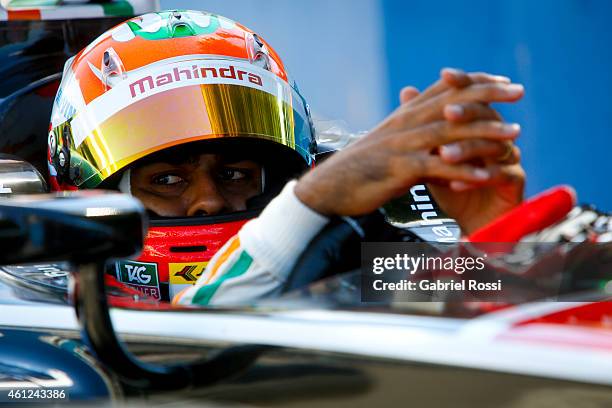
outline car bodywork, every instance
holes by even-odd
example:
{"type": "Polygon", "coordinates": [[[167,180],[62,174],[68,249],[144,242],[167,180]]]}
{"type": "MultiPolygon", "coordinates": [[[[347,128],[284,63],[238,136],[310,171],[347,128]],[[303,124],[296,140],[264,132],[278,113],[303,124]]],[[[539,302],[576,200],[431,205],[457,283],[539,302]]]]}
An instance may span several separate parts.
{"type": "Polygon", "coordinates": [[[144,303],[113,309],[111,313],[115,329],[133,354],[146,361],[171,363],[209,356],[239,345],[267,346],[248,367],[208,385],[177,391],[138,390],[138,386],[123,382],[113,372],[113,368],[97,363],[81,337],[81,328],[69,299],[66,285],[69,272],[38,265],[37,269],[3,267],[0,273],[0,325],[3,375],[19,369],[38,364],[40,373],[61,372],[60,378],[73,384],[67,388],[73,400],[91,398],[136,399],[146,392],[153,401],[214,402],[298,406],[304,404],[369,406],[373,403],[395,405],[411,402],[418,405],[491,406],[529,406],[540,400],[573,400],[580,404],[594,403],[601,406],[612,401],[612,302],[591,301],[602,294],[586,295],[568,302],[536,302],[467,317],[445,310],[439,303],[424,303],[369,306],[359,303],[353,276],[341,276],[316,284],[309,289],[274,301],[242,308],[224,309],[177,309],[144,303]]]}

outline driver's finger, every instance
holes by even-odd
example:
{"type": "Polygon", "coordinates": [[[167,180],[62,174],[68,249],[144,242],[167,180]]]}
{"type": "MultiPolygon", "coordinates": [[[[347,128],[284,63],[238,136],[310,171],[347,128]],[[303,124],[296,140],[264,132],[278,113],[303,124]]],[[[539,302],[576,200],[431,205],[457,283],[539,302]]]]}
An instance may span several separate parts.
{"type": "Polygon", "coordinates": [[[408,103],[420,94],[420,91],[416,88],[412,86],[408,86],[403,88],[400,92],[400,104],[404,104],[408,103]]]}
{"type": "Polygon", "coordinates": [[[477,83],[456,92],[449,93],[448,97],[439,97],[437,103],[447,99],[446,104],[450,103],[471,102],[489,103],[496,102],[513,102],[521,98],[524,93],[524,88],[522,84],[514,83],[509,84],[501,83],[477,83]]]}
{"type": "Polygon", "coordinates": [[[472,139],[457,142],[446,145],[440,147],[439,153],[443,161],[451,164],[470,161],[478,158],[483,159],[487,159],[492,162],[502,158],[504,164],[514,164],[520,162],[520,151],[518,147],[513,145],[509,145],[507,141],[499,141],[483,139],[472,139]]]}
{"type": "MultiPolygon", "coordinates": [[[[461,88],[471,85],[474,81],[467,73],[462,70],[453,68],[443,68],[440,72],[440,79],[422,93],[420,94],[419,98],[413,99],[413,104],[422,102],[423,100],[432,98],[449,89],[454,87],[461,88]]],[[[486,79],[483,77],[483,82],[495,82],[494,78],[492,77],[486,79]]]]}
{"type": "Polygon", "coordinates": [[[449,86],[456,88],[463,88],[476,83],[498,82],[505,83],[510,83],[511,81],[509,77],[491,74],[483,72],[464,73],[459,70],[451,69],[445,69],[441,71],[441,77],[449,86]]]}
{"type": "Polygon", "coordinates": [[[455,179],[449,182],[449,186],[453,191],[460,192],[476,189],[484,186],[501,185],[505,185],[518,182],[524,182],[525,176],[524,170],[518,165],[495,165],[493,166],[487,166],[483,169],[489,174],[489,178],[472,182],[463,180],[455,179]]]}
{"type": "Polygon", "coordinates": [[[464,124],[456,124],[446,121],[439,121],[405,132],[399,132],[389,136],[391,138],[390,142],[393,148],[405,151],[413,151],[416,149],[433,149],[440,146],[462,140],[482,138],[496,140],[512,140],[516,138],[520,132],[520,125],[513,123],[512,124],[489,120],[480,120],[464,124]]]}
{"type": "MultiPolygon", "coordinates": [[[[450,104],[475,103],[512,102],[519,100],[524,95],[524,87],[520,84],[490,83],[477,83],[460,90],[454,90],[446,92],[416,106],[401,112],[405,121],[416,123],[424,123],[440,119],[446,106],[450,104]]],[[[412,106],[412,103],[406,105],[412,106]]]]}
{"type": "Polygon", "coordinates": [[[461,192],[473,190],[481,187],[480,185],[472,183],[456,180],[454,180],[449,183],[449,188],[452,190],[456,192],[461,192]]]}
{"type": "Polygon", "coordinates": [[[437,183],[448,181],[461,181],[472,184],[480,184],[489,180],[493,176],[488,169],[468,164],[456,164],[452,165],[445,163],[438,156],[430,155],[422,161],[420,170],[422,178],[426,181],[434,181],[437,183]]]}
{"type": "Polygon", "coordinates": [[[475,83],[487,83],[491,82],[510,83],[510,79],[504,76],[494,75],[481,72],[473,73],[466,73],[461,70],[450,68],[444,68],[440,74],[441,78],[435,83],[410,101],[411,106],[417,105],[438,95],[454,87],[461,88],[468,86],[475,83]]]}
{"type": "Polygon", "coordinates": [[[458,123],[472,121],[476,119],[483,119],[502,120],[501,115],[495,110],[486,104],[480,103],[460,103],[458,104],[449,104],[444,107],[443,114],[445,119],[451,121],[458,123]]]}

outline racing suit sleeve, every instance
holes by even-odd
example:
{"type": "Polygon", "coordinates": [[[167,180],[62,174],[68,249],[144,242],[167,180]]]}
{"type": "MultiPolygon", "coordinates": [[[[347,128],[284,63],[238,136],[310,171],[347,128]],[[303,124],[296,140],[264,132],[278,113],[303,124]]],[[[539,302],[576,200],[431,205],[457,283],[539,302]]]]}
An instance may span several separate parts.
{"type": "Polygon", "coordinates": [[[281,193],[269,203],[260,216],[250,221],[214,255],[194,286],[183,291],[175,296],[172,303],[210,305],[246,303],[265,297],[272,296],[279,293],[297,259],[315,235],[330,221],[303,204],[294,193],[295,180],[286,185],[281,193]]]}

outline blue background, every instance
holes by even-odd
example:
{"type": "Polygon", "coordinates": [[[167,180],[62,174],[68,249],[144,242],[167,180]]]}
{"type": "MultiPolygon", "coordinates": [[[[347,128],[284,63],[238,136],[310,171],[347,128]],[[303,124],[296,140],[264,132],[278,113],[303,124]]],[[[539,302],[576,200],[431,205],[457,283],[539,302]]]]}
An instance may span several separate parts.
{"type": "Polygon", "coordinates": [[[526,97],[516,105],[498,106],[506,119],[520,123],[523,130],[519,143],[523,152],[523,162],[528,174],[527,194],[531,195],[556,184],[571,184],[577,189],[580,202],[594,203],[603,209],[612,210],[612,190],[609,179],[612,148],[611,118],[612,68],[612,0],[498,0],[437,1],[415,0],[313,0],[306,2],[275,0],[237,0],[231,1],[161,0],[162,8],[181,8],[206,9],[234,19],[257,31],[275,47],[298,82],[314,112],[324,117],[344,120],[355,130],[363,130],[373,126],[397,106],[397,94],[403,86],[411,84],[423,89],[437,79],[439,70],[446,66],[504,74],[525,85],[526,97]]]}

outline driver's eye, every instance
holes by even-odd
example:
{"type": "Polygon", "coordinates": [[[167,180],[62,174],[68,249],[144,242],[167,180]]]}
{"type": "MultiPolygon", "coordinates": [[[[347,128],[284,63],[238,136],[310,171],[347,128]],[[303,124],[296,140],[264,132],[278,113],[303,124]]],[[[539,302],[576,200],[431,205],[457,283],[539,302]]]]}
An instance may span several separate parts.
{"type": "Polygon", "coordinates": [[[244,179],[248,176],[246,171],[234,168],[224,168],[220,170],[219,175],[220,179],[226,181],[239,181],[244,179]]]}
{"type": "Polygon", "coordinates": [[[162,174],[164,175],[160,175],[153,178],[153,184],[159,185],[170,186],[174,186],[184,182],[184,179],[179,176],[178,176],[171,174],[162,174]]]}

